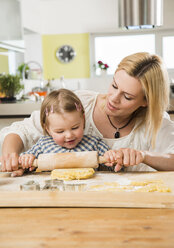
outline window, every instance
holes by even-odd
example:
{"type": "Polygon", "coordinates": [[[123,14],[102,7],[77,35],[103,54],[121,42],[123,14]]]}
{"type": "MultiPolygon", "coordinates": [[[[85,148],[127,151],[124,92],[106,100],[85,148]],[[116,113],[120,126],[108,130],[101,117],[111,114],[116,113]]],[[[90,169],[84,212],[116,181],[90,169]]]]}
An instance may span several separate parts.
{"type": "MultiPolygon", "coordinates": [[[[119,62],[126,56],[138,52],[146,52],[153,53],[157,54],[162,57],[167,67],[169,72],[169,76],[174,75],[174,51],[173,47],[174,41],[174,30],[163,30],[154,29],[146,31],[142,30],[137,32],[133,31],[125,31],[117,33],[113,35],[109,34],[95,34],[91,35],[91,45],[92,49],[91,54],[91,60],[92,66],[97,64],[97,62],[101,60],[103,63],[107,63],[109,66],[107,73],[109,75],[113,75],[119,62]]],[[[93,70],[93,75],[100,75],[100,69],[93,70]]]]}
{"type": "Polygon", "coordinates": [[[174,42],[174,36],[165,36],[164,38],[163,36],[162,46],[162,50],[163,58],[168,69],[173,69],[174,67],[174,48],[173,50],[174,42]]]}
{"type": "MultiPolygon", "coordinates": [[[[95,63],[96,63],[100,60],[105,63],[109,64],[108,74],[114,74],[116,67],[121,60],[126,56],[130,54],[142,51],[146,52],[155,53],[155,35],[153,34],[145,34],[143,35],[132,35],[112,36],[96,37],[95,40],[95,63]]],[[[96,70],[96,74],[99,75],[99,70],[96,70]]]]}

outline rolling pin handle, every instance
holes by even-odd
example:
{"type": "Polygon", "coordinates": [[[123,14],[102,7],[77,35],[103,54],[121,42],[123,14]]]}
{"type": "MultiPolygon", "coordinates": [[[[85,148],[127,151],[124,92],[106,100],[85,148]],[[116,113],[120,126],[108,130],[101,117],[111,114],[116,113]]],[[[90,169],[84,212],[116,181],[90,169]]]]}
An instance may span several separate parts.
{"type": "Polygon", "coordinates": [[[38,159],[35,159],[32,166],[34,167],[38,167],[38,159]]]}

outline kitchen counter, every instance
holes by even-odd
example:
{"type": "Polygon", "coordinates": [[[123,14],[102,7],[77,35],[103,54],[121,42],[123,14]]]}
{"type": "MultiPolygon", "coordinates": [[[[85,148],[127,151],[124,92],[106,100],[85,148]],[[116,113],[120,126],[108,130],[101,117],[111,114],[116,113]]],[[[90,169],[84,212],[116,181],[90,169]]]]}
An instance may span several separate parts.
{"type": "Polygon", "coordinates": [[[27,116],[31,114],[34,110],[39,110],[41,105],[41,102],[25,101],[18,101],[15,103],[1,103],[0,106],[0,117],[5,116],[27,116]]]}
{"type": "Polygon", "coordinates": [[[141,248],[173,248],[174,240],[174,209],[140,209],[134,208],[130,209],[122,208],[5,208],[0,210],[0,234],[1,240],[0,245],[1,247],[36,248],[48,247],[55,248],[59,247],[68,248],[93,248],[91,247],[100,248],[124,248],[141,248]]]}
{"type": "Polygon", "coordinates": [[[0,103],[0,118],[3,117],[7,117],[14,116],[18,117],[19,116],[28,116],[35,110],[39,110],[41,105],[41,102],[37,102],[31,101],[25,100],[27,101],[18,101],[15,103],[0,103]]]}
{"type": "MultiPolygon", "coordinates": [[[[39,110],[41,105],[41,102],[37,102],[31,101],[25,100],[27,101],[19,101],[16,103],[0,103],[0,130],[4,127],[11,125],[14,122],[22,120],[26,117],[29,117],[34,110],[39,110]]],[[[1,155],[1,150],[0,153],[1,155]]]]}
{"type": "MultiPolygon", "coordinates": [[[[24,101],[18,101],[15,103],[0,103],[0,117],[5,116],[28,116],[35,110],[39,110],[41,105],[41,101],[33,101],[28,100],[24,101]]],[[[169,110],[168,112],[172,114],[174,113],[174,99],[172,96],[170,99],[170,105],[169,110]]]]}

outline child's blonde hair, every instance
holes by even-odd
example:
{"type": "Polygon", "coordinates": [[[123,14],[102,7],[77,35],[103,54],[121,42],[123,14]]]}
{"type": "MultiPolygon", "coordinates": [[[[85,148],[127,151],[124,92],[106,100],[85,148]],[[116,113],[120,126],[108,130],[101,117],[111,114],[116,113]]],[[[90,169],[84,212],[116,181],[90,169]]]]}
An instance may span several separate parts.
{"type": "Polygon", "coordinates": [[[44,134],[48,134],[46,127],[48,127],[48,117],[50,113],[56,113],[61,114],[65,112],[70,112],[79,111],[83,118],[85,112],[82,104],[79,98],[78,98],[76,94],[75,94],[71,91],[67,89],[60,89],[58,90],[53,91],[47,95],[42,103],[41,107],[40,116],[40,122],[43,129],[44,134]]]}

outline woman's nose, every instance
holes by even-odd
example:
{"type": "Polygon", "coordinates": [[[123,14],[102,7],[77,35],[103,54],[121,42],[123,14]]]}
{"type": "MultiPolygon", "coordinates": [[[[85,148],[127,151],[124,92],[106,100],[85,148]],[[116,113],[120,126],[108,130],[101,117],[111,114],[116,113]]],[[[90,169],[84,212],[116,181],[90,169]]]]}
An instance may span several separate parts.
{"type": "Polygon", "coordinates": [[[115,93],[111,95],[111,100],[116,103],[120,102],[120,96],[119,92],[113,92],[115,93]]]}

